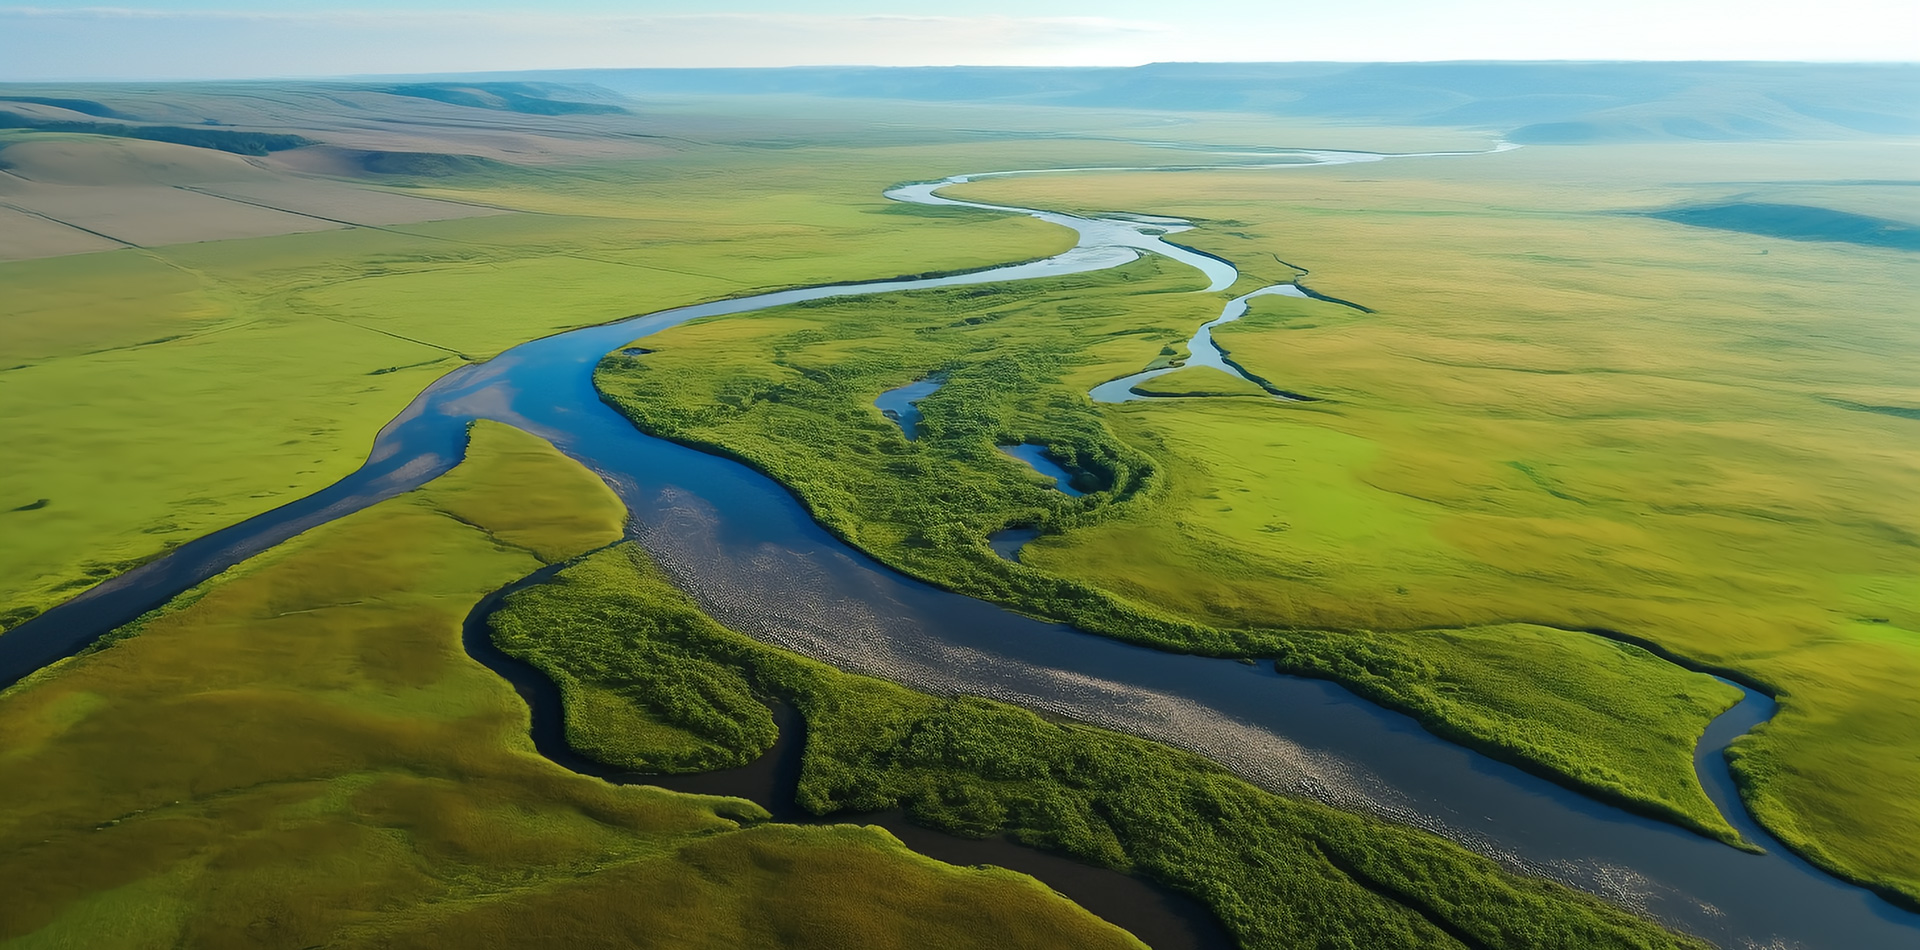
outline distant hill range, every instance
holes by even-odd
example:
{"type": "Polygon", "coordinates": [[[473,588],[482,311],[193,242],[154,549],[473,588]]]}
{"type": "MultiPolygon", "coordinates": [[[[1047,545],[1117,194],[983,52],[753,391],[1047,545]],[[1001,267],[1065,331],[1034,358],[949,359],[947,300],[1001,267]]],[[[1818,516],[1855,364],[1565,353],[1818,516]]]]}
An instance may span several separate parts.
{"type": "Polygon", "coordinates": [[[642,97],[787,94],[803,96],[1257,113],[1342,120],[1488,128],[1524,144],[1562,144],[1686,139],[1731,140],[1920,134],[1920,64],[1463,62],[1391,64],[1277,63],[1273,64],[1169,63],[1127,68],[940,67],[936,68],[841,67],[575,70],[432,78],[587,84],[642,97]]]}
{"type": "MultiPolygon", "coordinates": [[[[289,91],[372,93],[482,110],[541,116],[625,115],[622,95],[599,87],[529,82],[458,83],[412,82],[397,84],[286,83],[272,84],[79,84],[46,88],[87,90],[122,100],[115,104],[67,95],[17,94],[37,87],[31,84],[0,84],[0,128],[59,133],[77,133],[157,141],[255,156],[313,145],[317,142],[300,135],[222,128],[229,122],[194,112],[208,90],[242,96],[262,86],[278,88],[273,95],[284,103],[289,91]],[[183,115],[195,115],[194,125],[167,124],[183,115]],[[192,90],[203,95],[167,96],[167,89],[192,90]],[[100,122],[102,118],[133,122],[100,122]]],[[[433,164],[442,174],[459,163],[448,164],[448,156],[424,156],[399,152],[370,152],[367,171],[386,172],[403,164],[414,174],[435,174],[421,169],[433,164]]]]}

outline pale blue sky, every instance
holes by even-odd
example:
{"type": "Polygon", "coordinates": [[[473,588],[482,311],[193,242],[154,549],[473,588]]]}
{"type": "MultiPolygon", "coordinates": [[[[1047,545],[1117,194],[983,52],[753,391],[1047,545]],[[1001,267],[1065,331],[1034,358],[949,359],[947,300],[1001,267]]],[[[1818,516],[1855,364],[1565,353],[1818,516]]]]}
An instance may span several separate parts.
{"type": "Polygon", "coordinates": [[[267,4],[225,0],[125,0],[9,5],[0,0],[0,80],[232,78],[586,67],[808,65],[1131,65],[1155,61],[1388,61],[1474,59],[1750,59],[1920,61],[1920,3],[1915,0],[1824,0],[1817,4],[1756,0],[1610,0],[1573,3],[1548,0],[1107,0],[976,0],[970,3],[880,3],[855,0],[740,0],[701,4],[667,0],[393,0],[353,3],[295,0],[267,4]]]}

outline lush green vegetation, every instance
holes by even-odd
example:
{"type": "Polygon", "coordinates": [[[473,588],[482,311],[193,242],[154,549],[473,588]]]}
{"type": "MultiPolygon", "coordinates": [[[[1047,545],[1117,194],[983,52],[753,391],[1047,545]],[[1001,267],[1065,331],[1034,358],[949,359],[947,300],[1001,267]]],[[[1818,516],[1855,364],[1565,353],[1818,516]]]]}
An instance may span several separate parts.
{"type": "Polygon", "coordinates": [[[1245,947],[1328,947],[1634,948],[1703,946],[1560,886],[1505,874],[1489,861],[1426,834],[1259,791],[1203,758],[1104,730],[1050,722],[1017,708],[979,699],[930,697],[888,683],[843,673],[727,630],[704,615],[631,542],[591,555],[545,583],[516,592],[490,619],[500,645],[530,660],[563,686],[568,729],[623,730],[629,751],[657,747],[667,756],[692,743],[728,749],[747,759],[770,742],[768,712],[755,697],[792,703],[808,726],[798,801],[817,814],[904,808],[918,821],[956,834],[984,836],[1007,832],[1023,842],[1162,880],[1205,901],[1245,947]],[[644,656],[648,680],[608,657],[644,656]],[[659,682],[689,684],[684,689],[660,690],[659,682]]]}
{"type": "MultiPolygon", "coordinates": [[[[520,210],[522,214],[106,252],[0,264],[7,320],[0,322],[0,440],[36,450],[11,453],[0,479],[0,627],[10,627],[86,587],[183,542],[318,489],[358,466],[374,433],[435,377],[534,336],[650,310],[782,286],[982,266],[1057,252],[1071,236],[1044,224],[983,214],[906,214],[879,195],[892,182],[960,166],[1034,162],[1050,151],[1084,159],[1088,145],[961,146],[937,151],[921,143],[822,144],[840,132],[771,127],[789,138],[773,148],[733,146],[734,127],[710,119],[650,119],[694,125],[720,143],[685,143],[647,159],[573,157],[566,166],[528,169],[470,158],[449,165],[383,153],[357,157],[411,192],[520,210]]],[[[133,182],[191,185],[264,172],[217,153],[178,149],[137,168],[71,156],[61,164],[76,192],[96,187],[111,206],[133,182]]]]}
{"type": "Polygon", "coordinates": [[[466,655],[460,643],[463,618],[484,594],[542,566],[618,539],[624,511],[604,483],[535,438],[494,423],[477,426],[467,461],[429,486],[307,533],[178,598],[99,650],[47,669],[0,696],[0,882],[7,896],[0,937],[8,948],[521,946],[535,940],[589,947],[980,947],[1141,946],[1029,878],[997,869],[957,869],[914,854],[877,828],[769,826],[753,803],[612,785],[560,769],[530,748],[527,710],[510,687],[466,655]]]}
{"type": "MultiPolygon", "coordinates": [[[[0,475],[0,630],[182,542],[323,487],[358,465],[374,432],[438,375],[536,336],[641,312],[764,289],[988,266],[1060,251],[1071,235],[1030,219],[905,207],[880,197],[888,184],[979,168],[1190,161],[1191,153],[1122,142],[1149,129],[1155,139],[1287,144],[1299,127],[1215,116],[1167,129],[1163,116],[998,107],[735,101],[633,107],[634,115],[516,116],[507,130],[496,113],[392,94],[377,84],[224,83],[7,88],[17,101],[69,100],[137,122],[189,125],[213,116],[238,131],[303,135],[324,144],[249,163],[226,153],[93,136],[0,130],[0,158],[35,182],[0,173],[0,199],[50,180],[112,222],[169,217],[155,197],[244,179],[252,188],[299,188],[326,174],[386,193],[427,196],[521,212],[478,219],[343,229],[0,262],[6,319],[0,322],[0,442],[37,449],[11,454],[0,475]]],[[[1351,147],[1459,147],[1479,139],[1449,130],[1316,126],[1314,142],[1351,147]]],[[[112,242],[0,208],[0,227],[53,228],[80,250],[110,248],[112,242]]],[[[287,215],[309,228],[335,225],[287,215]]]]}
{"type": "MultiPolygon", "coordinates": [[[[1920,583],[1909,566],[1920,543],[1911,253],[1680,228],[1648,213],[1754,204],[1920,223],[1908,154],[1863,140],[1801,145],[1531,148],[1495,156],[1264,172],[1051,176],[972,183],[966,194],[1039,206],[1187,214],[1205,225],[1180,239],[1239,263],[1250,287],[1294,277],[1377,313],[1269,296],[1218,337],[1250,371],[1320,402],[1195,397],[1096,409],[1081,397],[1090,385],[1167,361],[1221,302],[1152,260],[1112,276],[811,306],[683,329],[648,342],[659,353],[605,364],[602,382],[647,427],[747,459],[793,485],[825,525],[898,567],[970,593],[1160,647],[1281,660],[1284,669],[1332,677],[1476,747],[1712,834],[1729,834],[1694,784],[1684,753],[1732,692],[1644,653],[1575,631],[1618,632],[1777,691],[1782,714],[1734,750],[1747,800],[1775,832],[1825,867],[1920,901],[1920,698],[1920,583]],[[870,405],[875,393],[936,371],[953,382],[927,402],[922,441],[908,444],[870,405]],[[1045,443],[1093,495],[1071,501],[993,445],[1045,443]],[[994,558],[982,539],[1007,524],[1045,528],[1015,566],[994,558]]],[[[1057,251],[1066,235],[1026,219],[894,206],[877,197],[887,183],[974,168],[1193,162],[1197,152],[1121,140],[1388,148],[1472,147],[1478,138],[1435,127],[1390,130],[1034,109],[749,102],[680,104],[635,115],[513,116],[363,87],[231,86],[19,90],[13,101],[183,129],[214,115],[237,135],[301,135],[327,144],[245,162],[230,153],[71,133],[0,131],[0,201],[39,184],[29,149],[62,142],[57,183],[113,215],[157,215],[122,188],[175,194],[234,176],[381,175],[382,189],[514,210],[498,217],[127,250],[0,264],[0,439],[20,450],[0,473],[0,628],[176,544],[318,488],[356,466],[372,433],[438,374],[532,336],[660,307],[777,286],[977,266],[1057,251]],[[145,157],[137,168],[93,162],[81,147],[145,157]]],[[[699,694],[745,716],[703,731],[645,736],[629,706],[653,688],[593,694],[611,719],[573,738],[612,760],[694,765],[735,761],[768,734],[719,680],[699,694]]],[[[1582,138],[1632,138],[1660,126],[1672,103],[1634,108],[1582,138]]],[[[1786,109],[1815,134],[1819,112],[1743,98],[1727,116],[1786,109]]]]}
{"type": "Polygon", "coordinates": [[[1374,307],[1374,314],[1268,297],[1217,336],[1251,371],[1327,401],[1249,437],[1244,408],[1183,401],[1121,407],[1105,419],[1127,444],[1164,447],[1172,494],[1136,517],[1041,540],[1022,561],[1202,617],[1226,604],[1250,618],[1409,630],[1511,619],[1617,631],[1764,685],[1781,698],[1779,716],[1734,747],[1735,771],[1750,806],[1777,835],[1821,865],[1912,902],[1920,901],[1920,697],[1920,551],[1920,444],[1907,410],[1920,405],[1910,368],[1920,340],[1911,305],[1920,262],[1911,252],[1686,228],[1626,212],[1750,201],[1920,222],[1905,148],[1859,144],[1528,149],[1475,159],[1287,171],[1006,181],[967,186],[987,200],[1055,200],[1081,207],[1140,207],[1212,220],[1186,240],[1276,280],[1290,276],[1270,255],[1310,269],[1309,285],[1374,307]],[[1286,531],[1263,543],[1235,486],[1283,497],[1286,531]],[[1244,465],[1210,447],[1225,440],[1245,450],[1244,465]],[[1224,538],[1246,570],[1221,570],[1224,538]]]}
{"type": "Polygon", "coordinates": [[[1416,517],[1362,519],[1361,486],[1330,466],[1366,456],[1364,446],[1306,422],[1336,410],[1272,399],[1189,399],[1128,404],[1117,413],[1088,403],[1084,392],[1218,314],[1219,298],[1196,293],[1193,273],[1158,257],[1114,271],[1036,283],[816,302],[762,314],[688,324],[646,339],[646,354],[608,356],[597,378],[605,397],[649,431],[737,456],[791,486],[824,526],[897,568],[952,588],[1095,631],[1169,649],[1229,656],[1278,658],[1289,672],[1335,678],[1374,700],[1416,714],[1436,731],[1590,792],[1729,841],[1738,840],[1697,784],[1691,750],[1708,721],[1738,699],[1738,691],[1629,647],[1580,633],[1522,624],[1464,630],[1399,630],[1406,620],[1365,587],[1342,588],[1325,600],[1350,612],[1273,611],[1244,590],[1285,598],[1288,584],[1321,576],[1344,583],[1338,562],[1440,548],[1416,517]],[[947,382],[920,404],[919,438],[910,442],[871,405],[876,394],[938,372],[947,382]],[[994,447],[1023,442],[1046,445],[1091,496],[1072,500],[994,447]],[[1039,525],[1048,535],[1010,564],[985,543],[994,530],[1039,525]],[[1292,553],[1303,540],[1335,550],[1320,566],[1292,553]],[[1165,424],[1142,434],[1140,418],[1165,424]]]}

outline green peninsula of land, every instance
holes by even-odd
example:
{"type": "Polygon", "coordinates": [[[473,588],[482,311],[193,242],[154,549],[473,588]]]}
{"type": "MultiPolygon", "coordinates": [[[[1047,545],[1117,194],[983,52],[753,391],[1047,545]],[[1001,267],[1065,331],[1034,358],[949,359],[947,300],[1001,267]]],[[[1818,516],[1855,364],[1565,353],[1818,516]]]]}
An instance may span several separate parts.
{"type": "Polygon", "coordinates": [[[657,939],[676,947],[1140,947],[1140,943],[1025,876],[993,868],[955,868],[915,854],[878,828],[773,826],[752,802],[617,786],[566,771],[532,751],[527,709],[512,688],[462,651],[462,623],[479,599],[519,577],[618,540],[625,511],[600,480],[536,438],[498,424],[479,423],[466,462],[426,487],[326,525],[244,563],[118,633],[100,649],[51,667],[0,695],[0,884],[8,895],[0,935],[7,947],[370,947],[521,946],[560,935],[569,947],[617,947],[657,939]]]}

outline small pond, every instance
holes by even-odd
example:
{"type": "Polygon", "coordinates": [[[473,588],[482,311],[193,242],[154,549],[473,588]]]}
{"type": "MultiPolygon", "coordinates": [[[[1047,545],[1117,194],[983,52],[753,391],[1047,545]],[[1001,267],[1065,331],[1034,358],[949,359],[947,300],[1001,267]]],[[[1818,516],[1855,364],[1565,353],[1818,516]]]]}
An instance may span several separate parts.
{"type": "Polygon", "coordinates": [[[1086,493],[1072,486],[1072,474],[1047,455],[1048,446],[1029,443],[999,446],[1000,451],[1025,463],[1038,473],[1054,480],[1056,489],[1072,497],[1083,497],[1086,493]]]}
{"type": "Polygon", "coordinates": [[[886,391],[874,400],[874,404],[890,420],[898,424],[907,440],[917,440],[917,428],[922,416],[917,404],[944,386],[944,380],[938,377],[929,377],[909,384],[886,391]]]}

